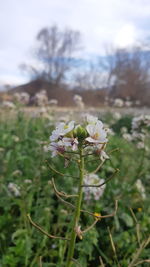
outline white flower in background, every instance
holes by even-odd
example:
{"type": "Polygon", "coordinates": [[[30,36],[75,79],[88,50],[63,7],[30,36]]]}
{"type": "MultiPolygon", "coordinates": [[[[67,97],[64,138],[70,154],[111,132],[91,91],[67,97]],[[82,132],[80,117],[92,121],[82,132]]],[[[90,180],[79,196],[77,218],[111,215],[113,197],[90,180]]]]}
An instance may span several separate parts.
{"type": "Polygon", "coordinates": [[[76,94],[75,94],[73,98],[73,99],[75,102],[78,101],[82,101],[82,97],[80,95],[76,94]]]}
{"type": "Polygon", "coordinates": [[[126,106],[124,107],[132,107],[133,103],[132,101],[125,101],[124,105],[126,106]]]}
{"type": "Polygon", "coordinates": [[[140,149],[144,149],[145,147],[145,146],[144,142],[138,142],[136,145],[137,148],[140,149]]]}
{"type": "Polygon", "coordinates": [[[121,133],[123,134],[128,132],[128,131],[127,127],[121,127],[121,133]]]}
{"type": "MultiPolygon", "coordinates": [[[[95,200],[99,200],[100,198],[103,194],[106,186],[106,184],[102,185],[104,186],[98,187],[83,187],[84,195],[85,195],[85,199],[88,200],[92,199],[92,196],[95,200]]],[[[98,185],[104,183],[104,179],[99,178],[97,174],[94,174],[90,173],[92,174],[87,174],[84,178],[84,184],[87,185],[98,185]]]]}
{"type": "Polygon", "coordinates": [[[48,103],[50,106],[57,106],[58,104],[58,100],[56,99],[50,99],[48,103]]]}
{"type": "Polygon", "coordinates": [[[108,128],[108,126],[109,125],[105,124],[105,129],[108,135],[114,136],[115,134],[113,130],[114,129],[108,128]]]}
{"type": "Polygon", "coordinates": [[[104,150],[101,150],[100,153],[100,157],[101,161],[106,161],[104,160],[109,159],[109,157],[104,150]]]}
{"type": "Polygon", "coordinates": [[[28,104],[30,100],[30,96],[27,92],[23,92],[19,93],[16,92],[13,96],[14,97],[14,101],[15,101],[21,104],[26,105],[28,104]]]}
{"type": "Polygon", "coordinates": [[[124,139],[130,142],[133,140],[133,136],[132,135],[128,133],[125,133],[122,135],[124,139]]]}
{"type": "Polygon", "coordinates": [[[44,106],[48,104],[48,100],[47,91],[45,90],[41,90],[41,91],[35,94],[34,99],[36,105],[39,106],[44,106]]]}
{"type": "Polygon", "coordinates": [[[25,179],[24,182],[24,183],[29,184],[33,183],[31,182],[33,181],[29,179],[25,179]]]}
{"type": "Polygon", "coordinates": [[[145,142],[146,137],[150,136],[149,135],[150,118],[150,115],[141,115],[137,117],[134,117],[132,120],[132,133],[133,141],[137,142],[137,148],[141,149],[142,148],[147,149],[144,144],[145,142]]]}
{"type": "Polygon", "coordinates": [[[13,135],[12,138],[13,141],[17,143],[18,142],[20,141],[19,137],[15,135],[13,135]]]}
{"type": "Polygon", "coordinates": [[[79,109],[83,109],[84,107],[84,103],[81,96],[76,94],[77,95],[74,95],[73,99],[76,105],[79,109]]]}
{"type": "Polygon", "coordinates": [[[90,136],[86,138],[86,142],[87,141],[90,143],[98,143],[96,144],[102,143],[106,143],[107,141],[107,133],[105,129],[103,127],[103,123],[100,121],[99,121],[95,124],[90,124],[86,126],[86,129],[89,135],[90,136]]]}
{"type": "Polygon", "coordinates": [[[46,154],[49,150],[49,146],[45,145],[43,146],[43,150],[46,154]]]}
{"type": "Polygon", "coordinates": [[[86,115],[86,119],[89,125],[90,124],[94,124],[94,125],[98,122],[98,118],[94,116],[88,114],[86,115]]]}
{"type": "Polygon", "coordinates": [[[16,107],[14,103],[10,101],[3,101],[2,103],[2,107],[8,109],[15,109],[16,107]]]}
{"type": "Polygon", "coordinates": [[[143,199],[147,198],[146,197],[145,189],[140,179],[139,178],[136,182],[136,186],[143,199]]]}
{"type": "Polygon", "coordinates": [[[18,197],[22,194],[20,194],[20,189],[15,183],[11,183],[11,181],[8,185],[8,189],[14,196],[18,197]]]}
{"type": "Polygon", "coordinates": [[[119,112],[115,112],[113,113],[113,117],[116,121],[117,120],[121,119],[121,114],[119,112]]]}
{"type": "Polygon", "coordinates": [[[74,129],[74,121],[72,121],[67,124],[63,122],[59,123],[56,128],[56,129],[52,131],[52,135],[50,136],[50,140],[53,141],[55,141],[59,139],[59,137],[63,136],[70,132],[74,129]]]}
{"type": "Polygon", "coordinates": [[[122,108],[124,105],[124,101],[122,99],[118,98],[114,99],[114,107],[122,108]]]}

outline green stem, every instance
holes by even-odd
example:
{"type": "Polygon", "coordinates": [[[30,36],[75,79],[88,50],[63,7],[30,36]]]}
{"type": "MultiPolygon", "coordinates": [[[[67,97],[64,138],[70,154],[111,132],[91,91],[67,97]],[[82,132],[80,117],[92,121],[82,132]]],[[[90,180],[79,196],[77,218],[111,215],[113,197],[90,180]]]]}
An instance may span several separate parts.
{"type": "Polygon", "coordinates": [[[71,236],[69,245],[68,254],[67,258],[66,267],[70,267],[71,266],[73,262],[72,260],[74,253],[75,243],[77,234],[76,233],[75,229],[78,225],[80,217],[80,211],[82,199],[82,192],[83,188],[82,187],[84,175],[84,161],[83,152],[83,148],[81,147],[79,151],[80,158],[79,165],[80,176],[79,177],[78,193],[78,197],[76,203],[76,208],[75,210],[73,222],[71,236]]]}

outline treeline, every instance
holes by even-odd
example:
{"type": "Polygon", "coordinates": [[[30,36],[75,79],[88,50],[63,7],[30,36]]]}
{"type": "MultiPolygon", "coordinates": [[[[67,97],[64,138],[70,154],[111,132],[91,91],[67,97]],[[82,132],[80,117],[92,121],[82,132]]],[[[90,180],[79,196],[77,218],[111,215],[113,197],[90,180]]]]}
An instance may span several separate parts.
{"type": "Polygon", "coordinates": [[[143,105],[150,105],[150,48],[148,44],[143,44],[127,49],[116,49],[112,48],[106,51],[104,56],[101,56],[101,52],[95,60],[82,59],[83,48],[81,32],[70,29],[61,29],[56,25],[51,25],[53,26],[41,29],[36,36],[35,47],[33,50],[33,55],[35,64],[24,63],[20,65],[20,68],[28,73],[31,81],[36,80],[43,80],[51,84],[50,88],[71,88],[79,91],[86,96],[91,95],[90,90],[105,89],[105,96],[109,98],[120,98],[124,100],[129,99],[133,101],[139,100],[143,105]],[[81,92],[86,90],[86,93],[81,92]]]}

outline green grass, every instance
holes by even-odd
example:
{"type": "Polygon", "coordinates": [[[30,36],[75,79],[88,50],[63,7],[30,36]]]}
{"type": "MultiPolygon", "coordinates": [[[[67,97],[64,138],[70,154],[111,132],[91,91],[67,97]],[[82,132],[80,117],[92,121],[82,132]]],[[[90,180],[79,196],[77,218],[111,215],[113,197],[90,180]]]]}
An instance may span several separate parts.
{"type": "MultiPolygon", "coordinates": [[[[67,242],[62,240],[50,239],[43,235],[31,226],[27,218],[29,212],[33,220],[40,225],[49,233],[59,236],[67,236],[70,231],[70,224],[72,217],[73,211],[58,200],[49,181],[54,177],[57,187],[60,191],[64,191],[70,194],[75,191],[76,185],[76,179],[70,177],[78,175],[76,165],[71,161],[66,169],[64,165],[64,160],[60,157],[52,159],[50,153],[44,152],[43,145],[49,142],[49,136],[53,128],[47,119],[39,118],[26,118],[23,113],[18,113],[17,117],[0,122],[0,235],[0,266],[5,267],[21,267],[19,266],[32,267],[39,266],[39,257],[42,256],[43,267],[55,266],[59,267],[63,266],[66,258],[66,252],[67,242]],[[16,198],[8,189],[9,182],[15,183],[20,188],[21,196],[16,198]],[[67,174],[63,177],[58,175],[50,170],[45,161],[46,159],[56,170],[67,174]],[[25,183],[26,179],[30,179],[33,182],[29,184],[25,183]]],[[[115,124],[116,134],[110,138],[106,151],[108,152],[116,148],[119,149],[111,154],[111,160],[107,160],[98,174],[102,178],[107,178],[111,176],[116,167],[121,171],[107,184],[106,189],[102,197],[99,201],[92,200],[87,204],[84,200],[83,208],[93,212],[99,212],[103,215],[112,213],[114,209],[114,203],[115,199],[119,199],[119,208],[116,216],[108,219],[103,219],[97,223],[96,227],[87,233],[82,240],[78,240],[76,247],[75,256],[83,267],[100,266],[99,256],[101,256],[105,265],[113,267],[120,266],[127,267],[132,260],[136,251],[140,245],[148,236],[150,228],[149,222],[150,210],[150,201],[148,198],[150,191],[149,187],[150,177],[149,152],[137,149],[135,145],[126,141],[120,136],[119,125],[115,124]],[[135,183],[140,178],[146,191],[147,198],[143,199],[141,195],[137,190],[135,183]],[[114,253],[111,244],[108,229],[109,226],[117,254],[114,253]],[[131,213],[130,209],[131,207],[138,221],[135,221],[131,213]],[[137,230],[138,226],[140,230],[139,241],[137,237],[137,230]]],[[[87,215],[83,214],[81,218],[81,224],[83,229],[92,223],[92,218],[87,215]]],[[[138,261],[149,258],[150,253],[150,248],[147,246],[141,253],[138,261]]],[[[98,164],[99,161],[89,162],[90,157],[86,166],[89,171],[94,170],[98,164]]],[[[121,120],[121,128],[127,120],[128,129],[130,130],[129,119],[121,120]]],[[[147,262],[138,266],[149,266],[147,262]]],[[[149,149],[150,144],[148,140],[149,149]]]]}

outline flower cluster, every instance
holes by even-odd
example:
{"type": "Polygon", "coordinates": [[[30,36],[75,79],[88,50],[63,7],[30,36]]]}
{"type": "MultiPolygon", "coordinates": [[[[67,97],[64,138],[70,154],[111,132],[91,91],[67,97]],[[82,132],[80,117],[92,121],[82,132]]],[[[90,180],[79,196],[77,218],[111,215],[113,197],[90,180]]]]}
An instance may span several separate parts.
{"type": "Polygon", "coordinates": [[[103,185],[99,187],[96,187],[96,185],[99,185],[104,183],[104,179],[100,179],[98,175],[96,174],[94,174],[90,173],[92,174],[87,174],[84,178],[84,183],[87,185],[93,185],[93,187],[84,187],[84,196],[85,200],[90,201],[92,197],[96,200],[99,200],[101,196],[102,196],[106,186],[106,184],[103,185]]]}
{"type": "Polygon", "coordinates": [[[15,183],[11,183],[11,181],[8,185],[8,189],[10,193],[11,192],[15,197],[20,197],[21,193],[20,195],[20,187],[18,187],[15,183]]]}
{"type": "Polygon", "coordinates": [[[75,94],[73,98],[74,101],[76,105],[79,109],[83,109],[84,107],[84,103],[82,97],[79,95],[75,94]]]}
{"type": "Polygon", "coordinates": [[[50,138],[51,143],[50,144],[49,149],[52,153],[52,157],[53,157],[59,154],[62,154],[70,150],[72,151],[76,151],[81,145],[87,149],[90,148],[94,148],[95,152],[97,152],[102,160],[106,159],[108,157],[104,151],[105,145],[107,142],[107,131],[104,127],[103,123],[96,117],[90,115],[86,115],[86,120],[83,125],[75,125],[75,121],[71,121],[68,123],[62,122],[57,125],[55,131],[54,129],[50,138]]]}
{"type": "Polygon", "coordinates": [[[30,95],[26,92],[23,92],[19,93],[15,93],[14,96],[14,101],[19,103],[25,105],[29,104],[30,99],[30,95]]]}
{"type": "Polygon", "coordinates": [[[136,143],[137,148],[142,149],[147,149],[145,145],[145,140],[148,135],[149,135],[150,127],[150,116],[148,115],[141,115],[137,117],[134,117],[132,120],[132,124],[131,133],[128,133],[124,126],[121,130],[124,139],[126,139],[128,141],[136,143]]]}
{"type": "Polygon", "coordinates": [[[46,90],[42,89],[44,90],[42,90],[39,92],[35,94],[34,100],[36,105],[39,106],[43,106],[48,105],[48,98],[46,90]]]}

